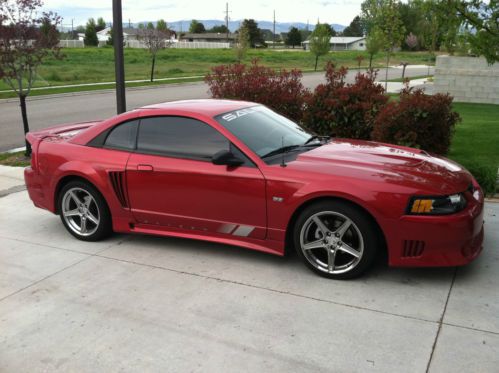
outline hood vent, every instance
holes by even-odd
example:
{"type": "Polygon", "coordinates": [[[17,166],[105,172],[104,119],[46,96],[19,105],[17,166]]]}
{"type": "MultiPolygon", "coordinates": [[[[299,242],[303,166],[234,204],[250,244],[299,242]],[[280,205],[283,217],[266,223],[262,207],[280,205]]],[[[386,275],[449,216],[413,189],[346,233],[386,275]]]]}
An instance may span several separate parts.
{"type": "Polygon", "coordinates": [[[402,257],[407,258],[413,258],[422,256],[423,253],[425,248],[425,243],[424,241],[414,240],[405,240],[403,244],[403,248],[402,257]]]}
{"type": "Polygon", "coordinates": [[[127,208],[129,207],[125,183],[125,173],[121,171],[110,171],[109,174],[110,179],[114,192],[120,203],[122,207],[127,208]]]}

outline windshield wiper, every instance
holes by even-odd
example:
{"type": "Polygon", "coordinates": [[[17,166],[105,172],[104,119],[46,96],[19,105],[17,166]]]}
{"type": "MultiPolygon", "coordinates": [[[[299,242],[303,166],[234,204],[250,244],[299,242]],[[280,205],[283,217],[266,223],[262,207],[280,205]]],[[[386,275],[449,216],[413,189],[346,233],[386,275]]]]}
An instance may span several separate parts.
{"type": "Polygon", "coordinates": [[[310,143],[315,140],[319,140],[321,141],[323,140],[327,142],[330,138],[329,136],[325,136],[313,135],[308,139],[307,139],[305,143],[302,145],[306,145],[310,143]]]}
{"type": "Polygon", "coordinates": [[[302,146],[303,145],[287,145],[289,146],[284,146],[280,148],[278,148],[262,156],[261,158],[265,158],[280,154],[286,152],[293,150],[302,146]]]}

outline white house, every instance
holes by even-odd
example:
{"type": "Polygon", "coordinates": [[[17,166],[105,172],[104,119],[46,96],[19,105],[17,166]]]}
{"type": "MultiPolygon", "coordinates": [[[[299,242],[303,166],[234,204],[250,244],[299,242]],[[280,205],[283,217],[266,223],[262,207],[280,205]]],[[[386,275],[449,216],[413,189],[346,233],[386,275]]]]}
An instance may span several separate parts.
{"type": "MultiPolygon", "coordinates": [[[[366,50],[366,37],[330,37],[330,49],[334,51],[347,50],[355,50],[359,51],[366,50]]],[[[310,39],[306,41],[302,42],[302,45],[305,50],[309,50],[310,39]]]]}

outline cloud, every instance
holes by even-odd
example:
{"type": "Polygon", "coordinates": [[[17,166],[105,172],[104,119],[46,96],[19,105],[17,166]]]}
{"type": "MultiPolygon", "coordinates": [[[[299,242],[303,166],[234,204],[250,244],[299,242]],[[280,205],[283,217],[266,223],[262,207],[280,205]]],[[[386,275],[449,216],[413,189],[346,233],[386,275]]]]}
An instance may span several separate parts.
{"type": "MultiPolygon", "coordinates": [[[[354,17],[360,13],[360,6],[361,0],[276,0],[252,2],[245,0],[231,0],[229,4],[230,18],[234,20],[248,18],[253,18],[259,20],[272,20],[274,8],[276,13],[276,20],[280,22],[307,22],[307,20],[316,20],[319,16],[322,22],[349,24],[354,17]]],[[[162,18],[168,21],[199,19],[223,19],[226,4],[226,0],[191,0],[187,1],[173,0],[166,2],[162,0],[122,0],[123,10],[123,19],[133,22],[153,21],[162,18]]],[[[74,18],[77,24],[83,24],[88,17],[103,17],[107,21],[112,21],[112,0],[95,0],[75,1],[71,2],[66,0],[44,0],[46,9],[55,11],[65,18],[65,23],[74,18]]]]}

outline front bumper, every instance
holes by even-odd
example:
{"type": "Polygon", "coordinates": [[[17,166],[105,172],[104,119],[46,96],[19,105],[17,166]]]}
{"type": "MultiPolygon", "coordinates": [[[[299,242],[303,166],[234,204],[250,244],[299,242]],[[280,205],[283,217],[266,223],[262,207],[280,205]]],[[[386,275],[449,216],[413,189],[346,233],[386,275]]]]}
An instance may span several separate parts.
{"type": "Polygon", "coordinates": [[[390,266],[423,267],[460,266],[470,263],[481,253],[484,237],[484,201],[481,192],[478,201],[470,194],[468,198],[468,205],[466,209],[456,214],[441,216],[421,216],[405,215],[396,221],[392,221],[386,235],[389,252],[389,262],[390,266]]]}

